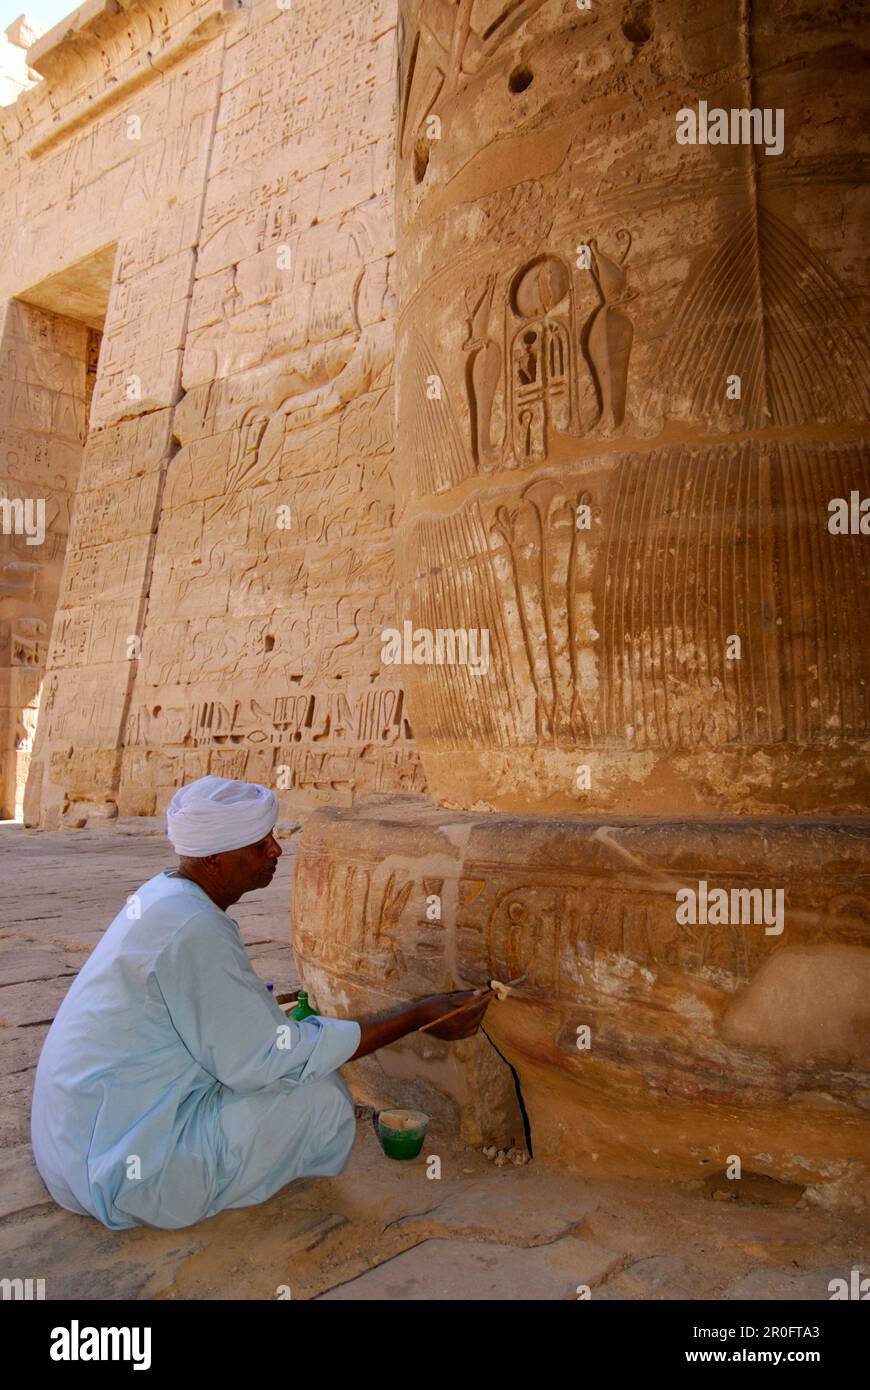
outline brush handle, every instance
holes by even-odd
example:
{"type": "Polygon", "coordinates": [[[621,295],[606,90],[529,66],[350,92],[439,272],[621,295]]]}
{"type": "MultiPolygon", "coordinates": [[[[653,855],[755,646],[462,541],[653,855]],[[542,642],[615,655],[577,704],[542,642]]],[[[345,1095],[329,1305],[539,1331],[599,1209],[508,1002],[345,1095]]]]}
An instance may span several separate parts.
{"type": "Polygon", "coordinates": [[[480,996],[477,996],[455,1009],[431,1021],[417,1030],[421,1033],[444,1022],[459,1013],[464,1011],[480,1002],[480,996]]]}

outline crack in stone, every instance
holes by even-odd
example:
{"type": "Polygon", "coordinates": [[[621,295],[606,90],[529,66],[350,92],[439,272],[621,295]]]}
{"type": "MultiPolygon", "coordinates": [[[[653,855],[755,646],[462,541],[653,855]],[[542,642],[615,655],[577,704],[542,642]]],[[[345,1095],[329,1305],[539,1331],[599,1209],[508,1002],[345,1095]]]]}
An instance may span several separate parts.
{"type": "Polygon", "coordinates": [[[534,1157],[532,1142],[531,1124],[522,1093],[520,1079],[517,1071],[496,1045],[481,1023],[481,1031],[487,1039],[494,1050],[508,1068],[512,1076],[517,1100],[523,1124],[525,1140],[530,1159],[534,1157]]]}
{"type": "Polygon", "coordinates": [[[62,979],[74,978],[78,971],[67,971],[60,974],[46,977],[38,977],[34,979],[6,982],[0,982],[0,989],[28,984],[44,984],[55,980],[62,979]]]}
{"type": "Polygon", "coordinates": [[[38,1214],[43,1214],[46,1208],[53,1206],[58,1207],[49,1193],[42,1201],[32,1202],[22,1208],[16,1208],[0,1217],[0,1228],[13,1227],[21,1224],[26,1220],[30,1220],[38,1214]]]}
{"type": "Polygon", "coordinates": [[[406,1221],[418,1219],[438,1210],[446,1202],[450,1200],[449,1196],[442,1199],[431,1208],[426,1209],[422,1212],[408,1215],[402,1215],[396,1218],[381,1229],[381,1234],[386,1234],[386,1232],[406,1221]]]}
{"type": "Polygon", "coordinates": [[[582,1223],[570,1223],[560,1232],[550,1237],[512,1235],[495,1225],[483,1225],[465,1228],[460,1228],[444,1225],[436,1221],[418,1226],[415,1223],[414,1234],[425,1231],[424,1239],[451,1240],[460,1243],[471,1243],[484,1241],[513,1248],[528,1249],[542,1248],[555,1244],[568,1237],[579,1238],[578,1228],[582,1223]]]}
{"type": "Polygon", "coordinates": [[[356,1282],[365,1275],[391,1262],[408,1251],[415,1248],[425,1242],[425,1238],[416,1241],[382,1260],[376,1260],[357,1273],[348,1278],[323,1288],[317,1294],[313,1294],[312,1298],[317,1298],[321,1295],[356,1282]]]}
{"type": "MultiPolygon", "coordinates": [[[[40,921],[61,920],[63,914],[59,913],[52,913],[50,914],[27,916],[21,916],[19,920],[22,924],[40,921]]],[[[6,936],[12,936],[14,933],[7,933],[6,936]]]]}
{"type": "Polygon", "coordinates": [[[614,1262],[615,1263],[600,1276],[589,1283],[590,1292],[594,1289],[602,1288],[612,1280],[625,1272],[636,1264],[642,1263],[645,1259],[654,1257],[642,1256],[638,1257],[629,1252],[614,1262]]]}

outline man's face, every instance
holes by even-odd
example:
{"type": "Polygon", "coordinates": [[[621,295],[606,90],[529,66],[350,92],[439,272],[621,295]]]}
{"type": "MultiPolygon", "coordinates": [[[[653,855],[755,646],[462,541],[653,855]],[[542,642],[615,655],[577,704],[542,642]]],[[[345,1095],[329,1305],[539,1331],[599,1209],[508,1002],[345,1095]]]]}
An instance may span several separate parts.
{"type": "Polygon", "coordinates": [[[273,879],[278,860],[284,852],[271,831],[266,837],[249,846],[215,855],[218,862],[222,886],[239,895],[266,887],[273,879]]]}

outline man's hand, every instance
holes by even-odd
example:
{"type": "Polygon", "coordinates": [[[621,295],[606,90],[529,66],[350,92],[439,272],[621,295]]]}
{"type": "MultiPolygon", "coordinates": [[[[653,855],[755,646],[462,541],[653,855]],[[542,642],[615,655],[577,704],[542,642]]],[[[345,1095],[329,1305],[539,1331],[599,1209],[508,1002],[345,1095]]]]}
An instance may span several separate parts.
{"type": "Polygon", "coordinates": [[[454,1041],[471,1036],[477,1031],[492,996],[488,989],[470,991],[458,991],[424,997],[369,1020],[358,1020],[361,1032],[360,1045],[350,1060],[356,1060],[417,1030],[470,1001],[474,1001],[469,1007],[438,1026],[427,1031],[440,1040],[454,1041]]]}
{"type": "Polygon", "coordinates": [[[417,1002],[420,1013],[420,1026],[430,1023],[467,1003],[470,1005],[438,1026],[428,1028],[427,1032],[441,1040],[454,1041],[471,1036],[477,1032],[492,996],[490,991],[485,988],[472,991],[457,991],[425,997],[417,1002]],[[469,1002],[477,999],[476,1003],[469,1002]]]}

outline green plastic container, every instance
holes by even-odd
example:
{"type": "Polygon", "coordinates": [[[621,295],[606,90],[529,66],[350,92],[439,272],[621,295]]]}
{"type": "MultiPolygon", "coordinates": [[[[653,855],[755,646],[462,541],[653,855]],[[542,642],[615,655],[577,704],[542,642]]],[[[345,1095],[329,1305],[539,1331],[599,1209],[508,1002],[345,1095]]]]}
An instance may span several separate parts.
{"type": "Polygon", "coordinates": [[[393,1109],[380,1112],[377,1124],[378,1134],[383,1150],[388,1157],[398,1160],[409,1160],[417,1157],[422,1149],[430,1117],[422,1111],[393,1109]]]}
{"type": "Polygon", "coordinates": [[[297,1003],[293,1010],[289,1014],[289,1018],[299,1021],[308,1017],[316,1015],[316,1010],[310,1007],[307,992],[300,990],[297,1003]]]}

